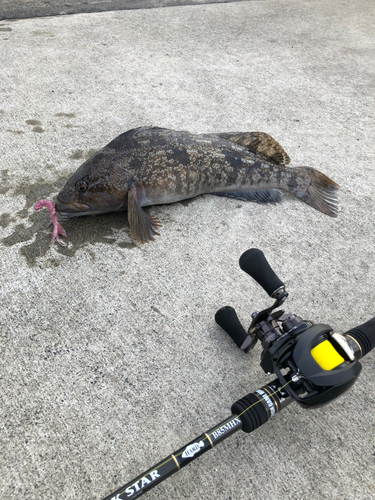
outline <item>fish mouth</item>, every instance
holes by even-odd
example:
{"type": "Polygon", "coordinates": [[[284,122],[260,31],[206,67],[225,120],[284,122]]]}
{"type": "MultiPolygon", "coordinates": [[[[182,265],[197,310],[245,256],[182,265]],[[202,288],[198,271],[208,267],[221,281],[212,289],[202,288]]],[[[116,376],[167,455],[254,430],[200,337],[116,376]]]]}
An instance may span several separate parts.
{"type": "Polygon", "coordinates": [[[65,203],[58,200],[55,206],[56,211],[59,215],[64,216],[81,215],[85,215],[88,211],[89,213],[90,207],[87,205],[82,203],[76,202],[65,203]]]}

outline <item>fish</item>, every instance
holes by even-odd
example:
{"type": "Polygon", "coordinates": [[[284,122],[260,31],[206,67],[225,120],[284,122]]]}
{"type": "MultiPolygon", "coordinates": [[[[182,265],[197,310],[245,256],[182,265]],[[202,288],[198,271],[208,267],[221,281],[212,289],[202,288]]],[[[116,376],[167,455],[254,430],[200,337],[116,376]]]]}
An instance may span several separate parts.
{"type": "Polygon", "coordinates": [[[289,167],[290,159],[278,142],[265,132],[246,132],[195,134],[185,131],[178,131],[157,127],[139,127],[120,134],[81,165],[58,194],[55,208],[58,215],[71,217],[119,211],[126,211],[133,238],[143,243],[153,241],[161,226],[159,219],[145,212],[144,207],[177,202],[205,194],[230,197],[260,203],[275,203],[282,199],[282,190],[291,193],[310,206],[331,217],[338,217],[337,184],[324,174],[311,167],[289,167]]]}

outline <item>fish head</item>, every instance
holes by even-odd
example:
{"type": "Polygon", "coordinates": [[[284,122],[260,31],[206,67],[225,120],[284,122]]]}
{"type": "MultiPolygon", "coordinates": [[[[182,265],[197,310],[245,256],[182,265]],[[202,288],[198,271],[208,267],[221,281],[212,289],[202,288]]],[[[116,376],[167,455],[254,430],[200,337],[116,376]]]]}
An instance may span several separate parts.
{"type": "Polygon", "coordinates": [[[128,177],[123,169],[110,162],[98,161],[104,159],[98,158],[96,156],[81,165],[78,169],[69,179],[58,195],[55,207],[58,214],[64,216],[69,216],[92,215],[121,210],[126,208],[127,195],[128,189],[128,177]]]}

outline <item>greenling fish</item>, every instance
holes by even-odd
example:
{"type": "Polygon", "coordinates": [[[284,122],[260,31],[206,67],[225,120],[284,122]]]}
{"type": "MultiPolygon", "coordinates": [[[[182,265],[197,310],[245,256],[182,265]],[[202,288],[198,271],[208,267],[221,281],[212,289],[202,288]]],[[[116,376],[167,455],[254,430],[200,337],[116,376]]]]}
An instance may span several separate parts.
{"type": "Polygon", "coordinates": [[[152,127],[142,127],[125,132],[117,137],[78,168],[58,195],[56,206],[57,214],[64,216],[90,215],[114,211],[127,210],[133,238],[145,243],[153,240],[161,223],[158,219],[145,213],[142,207],[176,202],[203,194],[212,194],[261,203],[281,201],[280,189],[290,192],[312,207],[332,217],[336,217],[338,212],[337,191],[338,185],[322,173],[310,167],[288,168],[289,157],[275,140],[267,134],[259,132],[241,133],[198,134],[152,127]]]}

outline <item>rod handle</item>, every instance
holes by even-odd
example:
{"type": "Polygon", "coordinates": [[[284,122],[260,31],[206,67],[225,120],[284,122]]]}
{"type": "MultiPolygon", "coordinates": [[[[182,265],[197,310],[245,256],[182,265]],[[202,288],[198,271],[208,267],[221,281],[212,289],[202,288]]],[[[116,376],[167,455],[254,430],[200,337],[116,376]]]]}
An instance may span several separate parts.
{"type": "Polygon", "coordinates": [[[242,430],[247,433],[250,433],[266,422],[283,408],[292,402],[293,398],[289,396],[283,391],[279,380],[277,379],[265,386],[242,398],[232,405],[231,411],[241,419],[243,424],[242,430]]]}
{"type": "Polygon", "coordinates": [[[352,338],[357,342],[360,347],[362,357],[369,353],[375,346],[375,318],[373,318],[361,325],[355,327],[348,331],[344,333],[344,336],[348,336],[352,338]]]}

